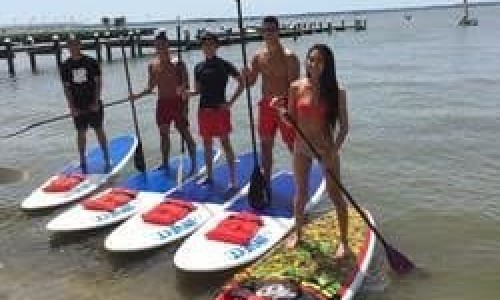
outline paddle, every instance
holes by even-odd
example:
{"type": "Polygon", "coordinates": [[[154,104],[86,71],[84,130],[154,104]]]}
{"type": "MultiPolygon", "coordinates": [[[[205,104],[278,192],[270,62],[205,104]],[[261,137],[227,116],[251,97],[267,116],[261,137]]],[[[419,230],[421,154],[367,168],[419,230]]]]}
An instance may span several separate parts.
{"type": "MultiPolygon", "coordinates": [[[[254,169],[251,176],[249,192],[248,197],[249,203],[253,208],[260,209],[270,205],[271,199],[271,193],[269,185],[263,174],[259,165],[256,147],[256,141],[252,106],[251,101],[251,93],[247,78],[244,76],[248,110],[248,112],[250,123],[251,136],[254,158],[254,169]]],[[[237,4],[238,18],[238,25],[240,34],[241,48],[245,70],[248,66],[246,53],[245,32],[243,25],[243,19],[242,15],[241,2],[240,0],[236,0],[237,4]]]]}
{"type": "MultiPolygon", "coordinates": [[[[19,129],[16,131],[12,133],[0,136],[0,138],[10,138],[26,132],[34,128],[61,120],[71,117],[71,114],[67,113],[68,114],[61,115],[44,120],[31,124],[19,129]]],[[[128,101],[128,98],[117,100],[104,104],[104,107],[114,106],[114,105],[123,103],[128,101]]]]}
{"type": "MultiPolygon", "coordinates": [[[[177,23],[176,27],[177,37],[177,48],[178,64],[180,64],[182,60],[181,45],[181,28],[180,17],[177,17],[177,23]]],[[[178,186],[182,184],[183,178],[183,163],[184,159],[181,159],[180,162],[178,169],[177,176],[177,184],[178,186]]],[[[181,142],[181,151],[183,157],[185,153],[185,142],[183,137],[181,133],[179,133],[181,142]]]]}
{"type": "MultiPolygon", "coordinates": [[[[135,132],[138,140],[138,144],[134,156],[134,164],[137,170],[141,172],[146,172],[146,165],[142,145],[142,141],[140,135],[140,130],[138,124],[137,115],[134,100],[130,100],[131,109],[133,118],[135,132]]],[[[127,57],[125,52],[125,48],[123,38],[121,36],[120,40],[122,56],[123,56],[123,61],[125,72],[129,95],[133,94],[129,71],[127,57]]]]}
{"type": "MultiPolygon", "coordinates": [[[[368,217],[361,207],[357,203],[339,180],[332,170],[327,168],[326,170],[335,183],[347,197],[352,206],[355,208],[369,227],[375,234],[384,247],[386,251],[387,258],[392,269],[399,274],[405,274],[415,269],[415,265],[401,253],[387,243],[377,228],[373,225],[368,217]]],[[[282,113],[285,117],[292,125],[306,143],[308,147],[313,153],[316,158],[321,162],[321,157],[311,142],[305,135],[298,125],[295,119],[286,110],[282,113]]]]}

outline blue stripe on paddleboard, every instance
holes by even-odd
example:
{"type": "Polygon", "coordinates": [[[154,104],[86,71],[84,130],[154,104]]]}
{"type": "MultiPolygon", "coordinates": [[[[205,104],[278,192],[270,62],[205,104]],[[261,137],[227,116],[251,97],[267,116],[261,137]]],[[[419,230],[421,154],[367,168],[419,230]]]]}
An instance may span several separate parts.
{"type": "MultiPolygon", "coordinates": [[[[226,163],[214,168],[213,173],[214,184],[202,184],[198,181],[192,181],[187,183],[180,188],[172,192],[169,196],[182,199],[193,202],[222,204],[230,198],[236,191],[228,191],[229,179],[229,169],[226,163]]],[[[247,184],[250,178],[254,165],[253,153],[247,153],[237,157],[235,166],[236,170],[236,179],[238,183],[238,188],[240,188],[247,184]]]]}
{"type": "MultiPolygon", "coordinates": [[[[260,215],[276,217],[291,218],[293,217],[293,198],[295,194],[295,185],[293,175],[293,173],[282,173],[272,178],[271,182],[272,190],[272,199],[271,206],[257,211],[250,207],[249,205],[247,196],[242,196],[226,209],[229,211],[239,212],[248,211],[254,212],[260,215]]],[[[311,168],[309,179],[309,200],[313,195],[320,186],[323,178],[322,169],[316,162],[311,168]]]]}
{"type": "MultiPolygon", "coordinates": [[[[183,166],[183,171],[184,177],[188,175],[191,167],[191,160],[188,154],[181,156],[177,156],[169,160],[169,168],[168,170],[162,166],[155,168],[155,169],[133,175],[118,185],[119,186],[141,191],[164,193],[177,185],[177,172],[182,158],[183,166]]],[[[201,149],[197,149],[196,154],[196,169],[195,174],[203,167],[205,166],[204,151],[201,149]]],[[[217,153],[214,149],[213,156],[217,153]]]]}
{"type": "MultiPolygon", "coordinates": [[[[125,135],[114,138],[108,141],[108,149],[110,157],[112,162],[111,169],[122,162],[130,151],[133,146],[135,141],[135,137],[130,135],[125,135]]],[[[86,154],[87,174],[105,174],[105,163],[103,158],[103,154],[100,146],[96,145],[86,154]]],[[[79,165],[77,166],[66,166],[64,173],[83,173],[79,165]]]]}

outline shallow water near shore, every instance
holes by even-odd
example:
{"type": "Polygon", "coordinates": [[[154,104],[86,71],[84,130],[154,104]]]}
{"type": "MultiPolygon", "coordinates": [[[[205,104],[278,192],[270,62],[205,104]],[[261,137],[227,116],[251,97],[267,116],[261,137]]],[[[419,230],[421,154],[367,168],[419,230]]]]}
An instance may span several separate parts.
{"type": "MultiPolygon", "coordinates": [[[[424,270],[403,278],[393,275],[384,261],[384,250],[380,249],[367,283],[356,299],[374,300],[383,299],[497,299],[500,295],[497,284],[500,280],[500,206],[498,202],[500,158],[498,132],[500,128],[500,42],[498,37],[500,6],[472,8],[471,13],[479,19],[479,27],[464,28],[456,26],[461,13],[458,9],[432,9],[412,12],[412,21],[405,21],[402,11],[368,14],[368,30],[364,32],[343,32],[284,40],[285,44],[297,52],[302,59],[311,45],[320,42],[334,46],[339,80],[347,88],[351,133],[342,154],[342,180],[356,200],[372,212],[382,232],[393,245],[424,270]]],[[[130,254],[115,254],[104,251],[103,240],[112,228],[72,234],[51,234],[45,230],[46,223],[70,206],[30,213],[19,210],[20,202],[45,179],[68,161],[77,158],[73,125],[68,119],[33,129],[17,137],[0,140],[0,166],[26,171],[31,176],[25,180],[0,185],[0,300],[37,299],[187,299],[199,300],[208,299],[236,270],[212,274],[191,274],[176,270],[172,261],[178,243],[152,251],[130,254]]],[[[17,78],[8,78],[6,63],[0,60],[0,135],[7,134],[25,125],[66,113],[66,105],[53,57],[43,57],[38,62],[39,74],[31,75],[28,57],[16,59],[17,78]]],[[[154,119],[154,97],[147,97],[137,105],[148,167],[160,162],[158,135],[154,119]]],[[[117,59],[111,63],[103,63],[104,101],[112,101],[125,97],[127,90],[122,62],[117,59]]],[[[237,153],[251,148],[245,97],[241,97],[234,107],[232,140],[237,153]]],[[[123,104],[106,109],[106,128],[110,136],[133,131],[129,105],[123,104]]],[[[146,85],[147,58],[130,61],[134,91],[146,85]]],[[[276,145],[276,168],[289,169],[289,156],[279,139],[276,145]]],[[[242,66],[240,46],[220,48],[220,55],[242,66]]],[[[183,55],[191,70],[202,57],[197,50],[183,55]]],[[[135,171],[131,162],[113,181],[118,181],[135,171]]],[[[173,154],[180,153],[177,134],[173,134],[173,154]]],[[[191,118],[196,119],[196,101],[191,101],[191,118]]],[[[259,43],[248,44],[250,54],[254,52],[259,43]]],[[[252,92],[256,103],[259,85],[252,92]]],[[[191,127],[196,134],[197,126],[195,120],[191,127]]],[[[330,205],[325,197],[323,207],[330,205]]],[[[91,133],[90,143],[96,140],[91,133]]]]}

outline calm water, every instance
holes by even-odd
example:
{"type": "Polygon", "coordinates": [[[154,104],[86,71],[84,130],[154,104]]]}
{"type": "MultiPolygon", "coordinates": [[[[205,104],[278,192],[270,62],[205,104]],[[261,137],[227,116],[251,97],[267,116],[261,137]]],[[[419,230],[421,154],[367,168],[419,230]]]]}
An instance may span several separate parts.
{"type": "MultiPolygon", "coordinates": [[[[335,49],[339,77],[348,90],[351,134],[343,154],[343,179],[355,198],[374,213],[382,231],[392,243],[426,271],[424,276],[418,275],[402,278],[386,273],[382,253],[372,275],[357,299],[498,299],[500,275],[500,207],[498,203],[500,156],[500,103],[500,42],[498,38],[500,7],[473,8],[473,14],[480,19],[478,28],[460,28],[455,25],[461,13],[454,9],[412,12],[413,22],[404,21],[402,12],[368,15],[368,31],[318,35],[284,42],[303,58],[309,46],[317,42],[329,43],[335,49]]],[[[232,272],[199,275],[179,272],[173,267],[172,256],[178,244],[153,251],[131,255],[114,255],[103,250],[103,240],[110,229],[67,235],[52,235],[44,229],[46,223],[68,207],[30,214],[19,210],[19,203],[50,174],[68,160],[76,158],[73,127],[67,120],[31,130],[22,136],[0,141],[0,166],[29,170],[31,178],[21,183],[0,186],[0,299],[206,299],[232,272]]],[[[39,60],[39,75],[31,75],[27,58],[17,59],[18,78],[8,79],[6,63],[0,61],[0,133],[6,134],[24,125],[67,112],[53,57],[39,60]]],[[[159,145],[153,116],[155,103],[152,96],[143,100],[138,107],[147,161],[150,166],[160,162],[159,145]]],[[[108,101],[124,98],[127,90],[121,61],[103,64],[104,87],[103,98],[108,101]]],[[[106,110],[106,127],[110,135],[133,131],[129,107],[125,104],[106,110]]],[[[234,110],[234,143],[237,150],[242,151],[251,147],[244,99],[240,100],[234,110]]],[[[134,88],[141,90],[145,84],[146,59],[131,61],[134,88]]],[[[241,66],[240,47],[221,48],[220,54],[241,66]]],[[[280,143],[276,149],[278,166],[288,168],[288,157],[280,143]]],[[[191,67],[200,59],[199,51],[184,55],[191,67]]],[[[134,172],[130,165],[121,176],[134,172]]],[[[248,46],[253,53],[257,44],[248,46]]],[[[196,100],[191,115],[195,116],[196,100]]],[[[178,151],[175,138],[174,153],[178,151]]]]}

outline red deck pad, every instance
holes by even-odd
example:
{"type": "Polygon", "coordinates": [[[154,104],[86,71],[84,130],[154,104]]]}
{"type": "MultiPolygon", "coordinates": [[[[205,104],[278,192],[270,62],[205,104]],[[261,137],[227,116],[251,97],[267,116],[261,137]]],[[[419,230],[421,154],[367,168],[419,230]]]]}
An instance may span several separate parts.
{"type": "Polygon", "coordinates": [[[259,216],[251,213],[243,212],[242,213],[232,214],[222,221],[213,229],[206,234],[206,237],[210,240],[220,241],[244,246],[248,245],[259,229],[263,224],[259,216]]]}
{"type": "Polygon", "coordinates": [[[83,175],[79,174],[72,174],[68,175],[60,174],[62,175],[58,175],[55,179],[50,182],[48,186],[44,187],[43,190],[45,192],[55,193],[62,192],[66,192],[71,190],[81,183],[85,178],[83,175]]]}
{"type": "Polygon", "coordinates": [[[131,190],[119,188],[114,188],[108,192],[96,198],[83,201],[82,204],[84,208],[89,210],[106,211],[112,211],[119,207],[124,205],[132,200],[137,197],[137,192],[131,190]]]}
{"type": "Polygon", "coordinates": [[[148,223],[159,225],[170,225],[182,219],[191,212],[195,210],[196,208],[192,203],[181,200],[175,199],[169,199],[162,203],[161,203],[148,212],[142,215],[143,220],[148,223]]]}

